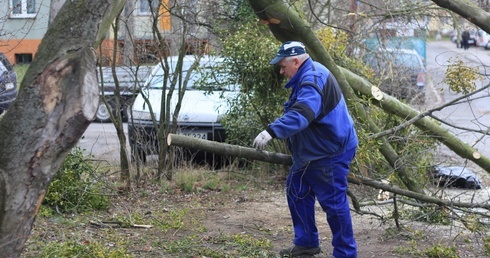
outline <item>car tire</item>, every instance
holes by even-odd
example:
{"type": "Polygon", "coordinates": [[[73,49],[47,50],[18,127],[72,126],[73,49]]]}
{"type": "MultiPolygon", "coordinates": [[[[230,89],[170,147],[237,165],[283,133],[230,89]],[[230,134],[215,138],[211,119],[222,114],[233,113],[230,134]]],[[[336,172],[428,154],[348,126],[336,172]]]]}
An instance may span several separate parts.
{"type": "Polygon", "coordinates": [[[95,121],[103,123],[106,123],[111,121],[111,112],[113,112],[113,110],[110,102],[108,108],[103,101],[100,101],[99,104],[96,114],[95,121]]]}

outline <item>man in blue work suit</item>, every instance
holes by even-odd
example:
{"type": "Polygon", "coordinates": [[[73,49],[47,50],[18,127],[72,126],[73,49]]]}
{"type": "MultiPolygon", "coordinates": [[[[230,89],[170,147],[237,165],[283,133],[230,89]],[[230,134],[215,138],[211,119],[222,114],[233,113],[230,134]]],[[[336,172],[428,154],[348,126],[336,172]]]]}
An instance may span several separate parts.
{"type": "Polygon", "coordinates": [[[279,65],[281,74],[285,75],[289,80],[284,87],[292,89],[289,99],[285,104],[284,115],[273,122],[254,139],[253,146],[262,150],[272,138],[287,139],[288,146],[292,153],[293,164],[286,181],[286,191],[288,204],[293,224],[295,236],[292,247],[280,251],[281,257],[296,257],[304,255],[315,255],[321,252],[317,227],[315,220],[315,199],[317,199],[325,213],[332,233],[333,257],[340,258],[348,258],[357,257],[357,247],[354,236],[347,194],[348,183],[347,178],[350,164],[355,155],[358,143],[353,121],[348,111],[343,95],[335,78],[325,66],[312,60],[306,52],[304,44],[296,41],[289,41],[282,44],[276,56],[269,64],[279,65]]]}

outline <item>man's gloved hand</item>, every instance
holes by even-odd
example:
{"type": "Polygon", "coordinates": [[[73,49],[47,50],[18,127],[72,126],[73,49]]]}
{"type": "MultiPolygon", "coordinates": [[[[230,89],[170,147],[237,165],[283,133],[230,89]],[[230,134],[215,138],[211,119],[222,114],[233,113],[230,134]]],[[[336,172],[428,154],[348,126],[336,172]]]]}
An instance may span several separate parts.
{"type": "Polygon", "coordinates": [[[272,136],[265,130],[258,134],[253,143],[253,147],[254,147],[260,150],[263,150],[267,144],[272,138],[272,136]]]}

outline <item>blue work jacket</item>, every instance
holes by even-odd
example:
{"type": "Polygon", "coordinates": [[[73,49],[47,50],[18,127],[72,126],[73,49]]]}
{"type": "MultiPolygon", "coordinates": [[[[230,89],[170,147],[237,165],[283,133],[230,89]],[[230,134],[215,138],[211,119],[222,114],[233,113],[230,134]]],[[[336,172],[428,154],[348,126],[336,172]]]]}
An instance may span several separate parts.
{"type": "Polygon", "coordinates": [[[286,139],[293,158],[293,169],[298,169],[304,167],[310,162],[333,157],[357,147],[358,141],[352,118],[349,113],[343,95],[335,78],[325,66],[309,58],[302,65],[294,76],[287,83],[284,87],[292,89],[288,100],[284,105],[284,114],[268,126],[267,130],[273,138],[286,139]]]}

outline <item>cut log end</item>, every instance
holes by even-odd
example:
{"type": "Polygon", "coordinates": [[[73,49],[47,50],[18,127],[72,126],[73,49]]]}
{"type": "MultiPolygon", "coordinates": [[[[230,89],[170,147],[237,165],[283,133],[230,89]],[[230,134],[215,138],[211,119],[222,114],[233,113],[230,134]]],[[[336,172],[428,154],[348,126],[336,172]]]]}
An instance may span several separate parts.
{"type": "Polygon", "coordinates": [[[372,86],[371,89],[371,93],[374,98],[379,101],[381,101],[383,98],[383,93],[378,87],[374,86],[372,86]]]}
{"type": "Polygon", "coordinates": [[[473,152],[472,156],[476,159],[480,159],[481,158],[481,154],[478,152],[473,152]]]}
{"type": "Polygon", "coordinates": [[[167,145],[170,146],[171,146],[172,140],[171,138],[172,134],[168,134],[167,139],[167,145]]]}

